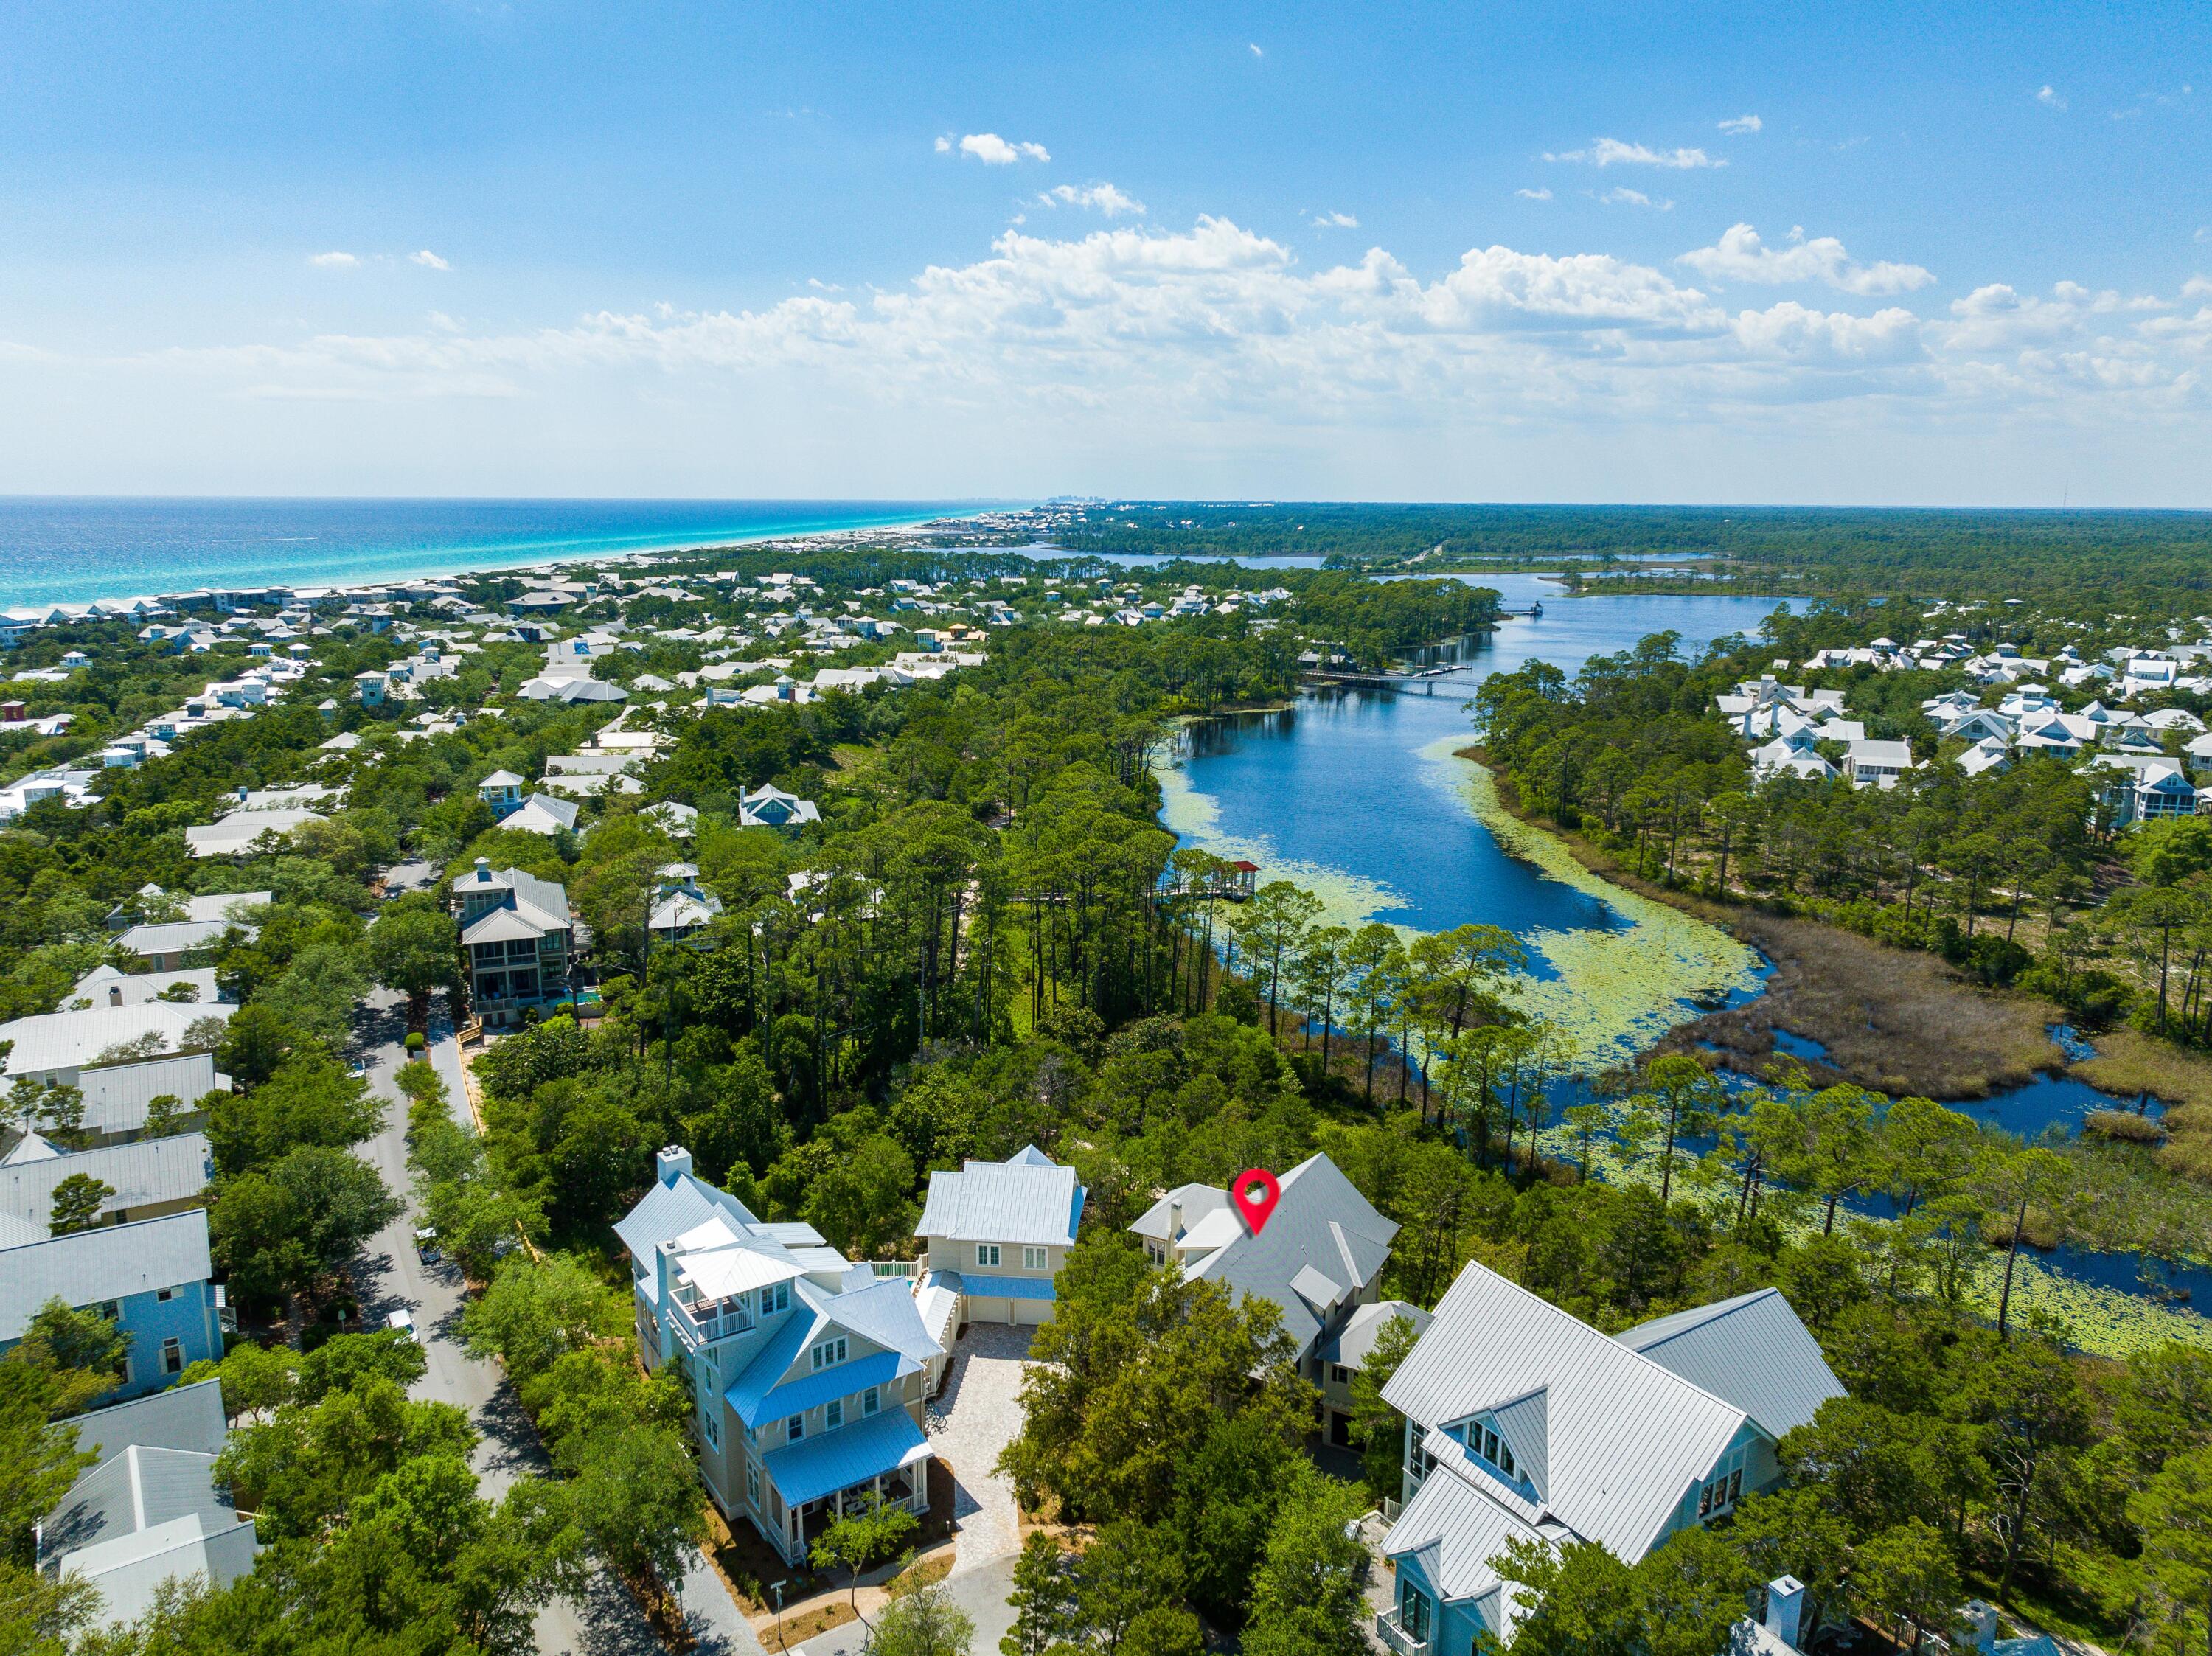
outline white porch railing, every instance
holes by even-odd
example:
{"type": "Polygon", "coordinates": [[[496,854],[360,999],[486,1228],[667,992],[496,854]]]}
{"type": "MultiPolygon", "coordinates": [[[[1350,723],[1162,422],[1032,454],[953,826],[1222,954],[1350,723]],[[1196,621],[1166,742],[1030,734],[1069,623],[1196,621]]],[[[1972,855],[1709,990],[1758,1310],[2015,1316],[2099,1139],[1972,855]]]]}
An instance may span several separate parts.
{"type": "Polygon", "coordinates": [[[1425,1656],[1429,1648],[1427,1641],[1415,1639],[1404,1629],[1401,1623],[1399,1609],[1394,1608],[1376,1615],[1376,1631],[1386,1646],[1400,1656],[1425,1656]]]}

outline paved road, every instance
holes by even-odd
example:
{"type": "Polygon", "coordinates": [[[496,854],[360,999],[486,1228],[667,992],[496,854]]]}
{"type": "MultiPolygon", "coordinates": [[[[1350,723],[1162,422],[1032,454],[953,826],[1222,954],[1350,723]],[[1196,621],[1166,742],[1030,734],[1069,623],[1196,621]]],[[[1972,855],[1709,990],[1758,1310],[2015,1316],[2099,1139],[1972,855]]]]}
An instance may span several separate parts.
{"type": "MultiPolygon", "coordinates": [[[[393,1309],[410,1309],[426,1351],[428,1368],[410,1395],[462,1406],[481,1436],[473,1459],[484,1494],[495,1500],[519,1477],[547,1471],[542,1448],[496,1365],[470,1356],[460,1343],[461,1277],[452,1265],[424,1265],[411,1246],[416,1223],[404,1150],[405,1106],[392,1077],[404,1061],[404,1004],[398,996],[378,991],[365,1005],[356,1029],[361,1054],[368,1063],[376,1095],[391,1101],[383,1129],[363,1149],[390,1187],[406,1204],[403,1215],[367,1245],[362,1276],[362,1306],[368,1326],[378,1326],[393,1309]]],[[[556,1601],[539,1613],[535,1629],[540,1656],[645,1656],[663,1647],[629,1594],[615,1580],[600,1572],[580,1604],[556,1601]]],[[[447,1080],[457,1114],[466,1124],[457,1050],[449,1023],[433,1013],[430,1059],[447,1080]]],[[[743,1645],[724,1641],[720,1647],[750,1656],[743,1645]]],[[[710,1575],[702,1585],[727,1598],[710,1575]]],[[[686,1606],[699,1594],[687,1588],[686,1606]]]]}
{"type": "MultiPolygon", "coordinates": [[[[1008,1598],[1012,1586],[1015,1557],[1005,1556],[951,1575],[942,1584],[956,1604],[973,1619],[976,1630],[970,1647],[973,1656],[988,1656],[998,1650],[1001,1638],[1012,1629],[1016,1616],[1008,1598]]],[[[862,1623],[853,1622],[823,1634],[796,1648],[803,1656],[860,1656],[869,1631],[862,1623]]]]}

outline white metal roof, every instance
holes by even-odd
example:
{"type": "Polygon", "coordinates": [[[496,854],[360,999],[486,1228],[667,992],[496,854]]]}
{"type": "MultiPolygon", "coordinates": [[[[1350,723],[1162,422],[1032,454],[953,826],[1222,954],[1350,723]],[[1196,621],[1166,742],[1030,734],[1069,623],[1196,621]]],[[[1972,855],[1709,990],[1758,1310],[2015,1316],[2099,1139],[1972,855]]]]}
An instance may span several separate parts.
{"type": "Polygon", "coordinates": [[[1616,1336],[1619,1343],[1641,1353],[1698,1386],[1740,1407],[1769,1435],[1776,1438],[1811,1421],[1820,1403],[1844,1394],[1817,1344],[1779,1290],[1771,1288],[1647,1322],[1616,1336]]]}
{"type": "Polygon", "coordinates": [[[931,1174],[927,1204],[915,1234],[955,1240],[1065,1247],[1073,1243],[1080,1210],[1081,1193],[1073,1168],[1027,1161],[1024,1151],[1012,1162],[968,1162],[960,1172],[939,1171],[931,1174]]]}
{"type": "Polygon", "coordinates": [[[1469,1264],[1437,1307],[1436,1319],[1384,1389],[1384,1398],[1422,1427],[1446,1426],[1546,1392],[1543,1505],[1586,1538],[1599,1540],[1632,1564],[1654,1544],[1687,1490],[1709,1472],[1745,1423],[1747,1413],[1478,1264],[1469,1264]]]}

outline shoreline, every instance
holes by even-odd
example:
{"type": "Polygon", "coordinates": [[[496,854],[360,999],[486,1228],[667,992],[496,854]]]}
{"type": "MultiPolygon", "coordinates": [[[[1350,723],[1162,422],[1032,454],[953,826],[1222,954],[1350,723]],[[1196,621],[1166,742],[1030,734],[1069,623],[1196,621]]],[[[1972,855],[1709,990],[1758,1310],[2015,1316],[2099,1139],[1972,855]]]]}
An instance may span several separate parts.
{"type": "Polygon", "coordinates": [[[61,595],[21,586],[13,594],[0,589],[0,607],[31,607],[145,598],[166,602],[199,590],[249,589],[258,584],[353,593],[404,582],[435,579],[461,579],[548,570],[576,564],[618,564],[643,559],[713,553],[785,543],[801,548],[854,538],[908,532],[957,519],[942,512],[918,516],[898,516],[836,527],[775,529],[721,536],[690,533],[642,543],[549,552],[542,546],[514,549],[513,558],[492,545],[362,552],[362,557],[402,557],[404,566],[366,574],[297,575],[283,573],[272,578],[217,579],[197,586],[92,591],[72,586],[61,595]]]}
{"type": "MultiPolygon", "coordinates": [[[[1816,1077],[1831,1077],[1894,1095],[1923,1095],[1940,1101],[1974,1101],[2030,1083],[2038,1074],[2065,1075],[2071,1066],[2046,1030],[2064,1014],[2019,995],[1998,995],[1972,984],[1934,955],[1905,954],[1802,917],[1768,913],[1751,905],[1719,902],[1644,879],[1577,834],[1533,818],[1509,784],[1493,772],[1499,803],[1519,822],[1558,840],[1588,871],[1611,883],[1711,925],[1763,954],[1774,968],[1765,992],[1743,1006],[1710,1012],[1676,1026],[1654,1050],[1681,1052],[1711,1045],[1726,1068],[1756,1076],[1777,1052],[1776,1031],[1818,1042],[1828,1053],[1825,1060],[1804,1060],[1816,1077]]],[[[1459,750],[1459,756],[1484,764],[1480,744],[1459,750]]]]}

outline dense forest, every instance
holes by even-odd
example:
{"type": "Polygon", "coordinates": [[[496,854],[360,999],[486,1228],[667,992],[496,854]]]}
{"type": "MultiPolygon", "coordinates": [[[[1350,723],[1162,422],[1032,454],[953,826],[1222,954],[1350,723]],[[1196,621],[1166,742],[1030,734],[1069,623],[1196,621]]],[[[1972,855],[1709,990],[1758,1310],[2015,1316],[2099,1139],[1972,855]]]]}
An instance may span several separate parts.
{"type": "MultiPolygon", "coordinates": [[[[1076,552],[1223,555],[1320,555],[1346,566],[1498,567],[1577,567],[1601,579],[1629,560],[1653,556],[1695,562],[1700,579],[1681,590],[1826,594],[1887,593],[1918,598],[2019,597],[2101,615],[2119,608],[2156,616],[2191,616],[2212,608],[2212,515],[2201,513],[1414,504],[1128,502],[1089,507],[1077,521],[1054,524],[1055,543],[1076,552]]],[[[1638,579],[1634,591],[1668,585],[1638,579]]]]}

